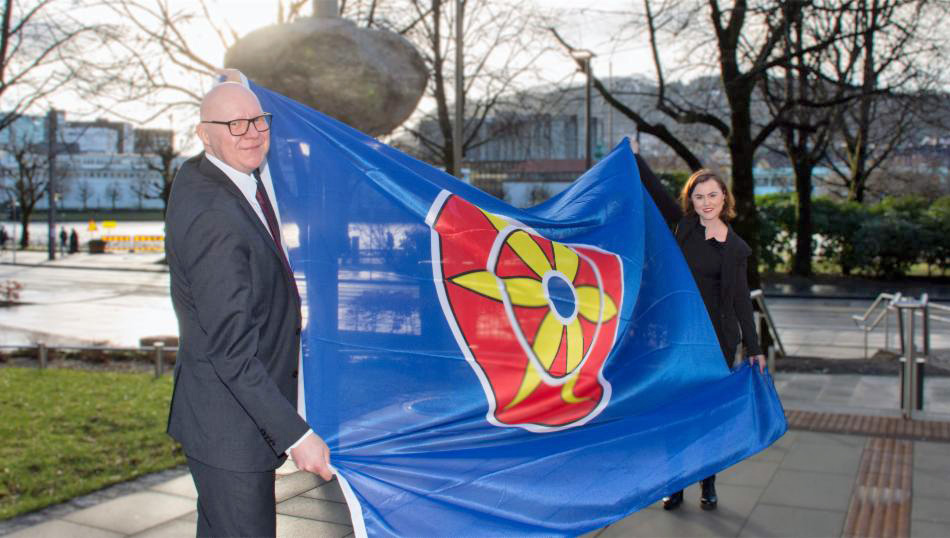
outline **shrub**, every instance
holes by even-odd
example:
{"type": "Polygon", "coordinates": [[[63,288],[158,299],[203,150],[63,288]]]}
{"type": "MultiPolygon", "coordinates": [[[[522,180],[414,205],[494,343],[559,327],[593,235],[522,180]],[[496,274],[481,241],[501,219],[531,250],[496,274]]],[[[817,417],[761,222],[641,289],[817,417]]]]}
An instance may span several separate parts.
{"type": "Polygon", "coordinates": [[[672,198],[678,200],[681,192],[692,172],[675,171],[669,172],[658,172],[655,174],[657,178],[665,188],[672,198]]]}
{"type": "Polygon", "coordinates": [[[759,218],[759,230],[758,237],[760,248],[760,262],[770,271],[774,271],[793,254],[794,246],[796,212],[793,193],[778,193],[758,196],[756,202],[759,218]]]}
{"type": "Polygon", "coordinates": [[[904,276],[910,268],[922,255],[927,242],[918,225],[910,219],[889,215],[884,215],[867,219],[860,227],[854,241],[855,257],[861,270],[874,276],[892,279],[904,276]]]}
{"type": "Polygon", "coordinates": [[[950,224],[950,196],[944,196],[934,201],[921,219],[929,243],[924,252],[923,259],[928,265],[928,270],[932,271],[935,266],[945,272],[950,265],[950,224]]]}
{"type": "Polygon", "coordinates": [[[930,205],[930,201],[923,197],[914,195],[908,195],[895,197],[889,196],[884,198],[878,203],[871,207],[871,211],[875,213],[887,216],[904,218],[913,221],[918,221],[928,209],[930,205]]]}
{"type": "Polygon", "coordinates": [[[837,202],[826,197],[818,197],[813,202],[812,208],[813,228],[814,232],[821,240],[816,251],[817,256],[820,260],[840,266],[843,274],[847,275],[857,266],[861,263],[855,250],[855,238],[862,223],[868,219],[868,210],[856,202],[837,202]]]}
{"type": "MultiPolygon", "coordinates": [[[[845,276],[854,272],[887,278],[897,278],[905,275],[915,263],[926,262],[931,269],[937,267],[945,271],[950,262],[950,213],[950,195],[930,202],[925,198],[917,196],[887,197],[874,206],[863,206],[857,202],[837,201],[824,197],[814,198],[812,205],[815,259],[838,266],[845,276]]],[[[761,263],[769,270],[773,270],[793,255],[796,230],[796,199],[793,193],[757,196],[760,226],[761,263]]]]}

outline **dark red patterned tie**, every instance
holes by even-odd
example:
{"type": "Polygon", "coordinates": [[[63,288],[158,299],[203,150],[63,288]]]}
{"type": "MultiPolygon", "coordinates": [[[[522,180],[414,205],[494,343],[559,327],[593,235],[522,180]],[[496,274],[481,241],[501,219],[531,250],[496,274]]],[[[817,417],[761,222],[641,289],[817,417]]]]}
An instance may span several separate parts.
{"type": "Polygon", "coordinates": [[[271,235],[275,243],[280,254],[281,260],[288,273],[293,280],[293,273],[290,267],[280,240],[279,229],[275,213],[265,189],[259,171],[254,169],[253,176],[255,177],[257,186],[256,195],[256,199],[261,209],[271,235]]]}

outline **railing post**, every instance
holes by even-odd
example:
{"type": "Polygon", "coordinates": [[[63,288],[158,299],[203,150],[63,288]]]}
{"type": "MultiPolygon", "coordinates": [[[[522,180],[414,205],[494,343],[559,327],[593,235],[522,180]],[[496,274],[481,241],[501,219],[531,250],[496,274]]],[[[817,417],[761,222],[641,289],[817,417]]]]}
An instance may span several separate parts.
{"type": "Polygon", "coordinates": [[[897,308],[902,332],[903,355],[901,359],[900,393],[901,416],[906,419],[913,419],[914,410],[923,410],[923,369],[926,358],[922,357],[918,360],[916,356],[915,334],[915,323],[917,310],[924,310],[926,297],[924,295],[924,300],[920,301],[909,299],[902,299],[893,305],[897,308]]]}
{"type": "Polygon", "coordinates": [[[925,293],[921,295],[922,309],[922,315],[923,319],[922,321],[923,343],[923,355],[928,358],[930,357],[930,338],[929,323],[930,319],[929,312],[929,296],[925,293]]]}
{"type": "Polygon", "coordinates": [[[915,312],[910,309],[902,309],[901,314],[905,331],[903,339],[904,355],[902,361],[901,411],[904,419],[912,419],[913,415],[914,405],[913,392],[916,387],[913,378],[915,358],[914,354],[915,348],[913,341],[915,312]],[[903,320],[905,314],[907,319],[903,320]]]}
{"type": "Polygon", "coordinates": [[[164,373],[164,361],[163,356],[164,346],[164,342],[154,342],[155,354],[155,378],[157,379],[161,377],[164,373]]]}
{"type": "MultiPolygon", "coordinates": [[[[884,321],[884,351],[890,351],[889,340],[889,314],[885,312],[884,321]]],[[[884,309],[888,309],[887,305],[884,309]]]]}
{"type": "MultiPolygon", "coordinates": [[[[868,358],[869,334],[870,331],[868,327],[864,326],[866,327],[861,327],[864,334],[863,336],[864,340],[864,354],[863,358],[866,360],[868,358]]],[[[886,342],[885,347],[886,349],[886,342]]]]}
{"type": "Polygon", "coordinates": [[[775,358],[776,350],[774,346],[769,346],[767,350],[767,367],[770,374],[774,376],[776,371],[775,368],[775,358]]]}
{"type": "Polygon", "coordinates": [[[899,352],[902,356],[906,353],[905,330],[905,321],[903,311],[898,308],[897,310],[898,332],[900,339],[900,343],[899,352]]]}
{"type": "Polygon", "coordinates": [[[38,349],[39,369],[46,369],[48,365],[48,351],[47,347],[45,343],[38,343],[38,349]]]}

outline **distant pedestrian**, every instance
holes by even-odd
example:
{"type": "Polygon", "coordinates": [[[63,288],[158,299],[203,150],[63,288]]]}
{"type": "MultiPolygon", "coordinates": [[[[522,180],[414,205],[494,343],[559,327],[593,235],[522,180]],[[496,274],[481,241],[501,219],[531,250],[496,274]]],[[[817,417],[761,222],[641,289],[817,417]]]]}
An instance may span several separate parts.
{"type": "Polygon", "coordinates": [[[7,241],[9,237],[5,227],[0,227],[0,250],[5,250],[7,241]]]}
{"type": "Polygon", "coordinates": [[[69,238],[69,253],[71,254],[79,252],[79,242],[78,235],[75,229],[76,228],[72,228],[69,238]]]}
{"type": "Polygon", "coordinates": [[[68,235],[65,229],[65,227],[61,227],[59,234],[60,244],[60,254],[66,254],[67,246],[68,235]]]}

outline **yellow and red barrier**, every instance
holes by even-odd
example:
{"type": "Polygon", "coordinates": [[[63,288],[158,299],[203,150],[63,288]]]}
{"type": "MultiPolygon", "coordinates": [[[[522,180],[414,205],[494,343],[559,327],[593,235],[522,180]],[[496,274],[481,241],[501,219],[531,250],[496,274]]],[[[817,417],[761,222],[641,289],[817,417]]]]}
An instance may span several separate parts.
{"type": "Polygon", "coordinates": [[[146,252],[159,252],[164,251],[164,235],[106,235],[99,238],[105,242],[105,251],[146,252]]]}

